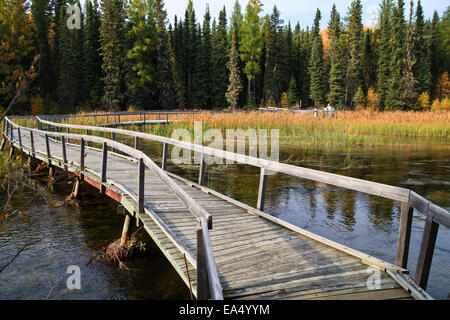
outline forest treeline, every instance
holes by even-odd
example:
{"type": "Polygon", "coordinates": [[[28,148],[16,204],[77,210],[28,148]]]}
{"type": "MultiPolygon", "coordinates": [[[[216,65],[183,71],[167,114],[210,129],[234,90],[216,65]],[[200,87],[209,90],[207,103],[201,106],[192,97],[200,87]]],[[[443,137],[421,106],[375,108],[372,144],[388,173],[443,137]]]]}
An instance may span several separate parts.
{"type": "Polygon", "coordinates": [[[344,17],[333,6],[330,13],[317,12],[312,26],[292,25],[284,22],[278,9],[274,7],[270,14],[264,14],[261,0],[250,0],[244,9],[237,0],[230,15],[224,7],[217,18],[212,18],[208,6],[204,17],[197,17],[191,0],[189,0],[184,17],[175,17],[170,23],[162,0],[86,0],[81,15],[81,28],[70,30],[67,22],[72,13],[66,9],[71,5],[81,5],[77,0],[0,0],[0,107],[5,108],[14,94],[14,87],[8,84],[28,71],[32,61],[38,56],[38,76],[15,109],[15,113],[70,113],[88,110],[173,109],[220,109],[274,106],[289,107],[300,104],[304,108],[329,104],[338,109],[411,110],[449,108],[450,82],[448,78],[450,63],[450,7],[440,16],[436,11],[431,19],[425,19],[421,3],[387,0],[380,2],[380,16],[377,26],[364,26],[362,22],[363,7],[360,0],[352,1],[344,17]],[[330,14],[329,27],[322,31],[319,24],[324,14],[330,14]],[[406,17],[406,6],[411,6],[410,14],[406,17]]]}

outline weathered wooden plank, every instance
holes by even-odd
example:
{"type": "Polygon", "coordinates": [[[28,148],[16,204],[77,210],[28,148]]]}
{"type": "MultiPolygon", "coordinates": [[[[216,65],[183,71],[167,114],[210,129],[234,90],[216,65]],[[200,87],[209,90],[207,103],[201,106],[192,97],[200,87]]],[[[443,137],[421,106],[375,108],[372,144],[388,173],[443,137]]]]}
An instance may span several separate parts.
{"type": "Polygon", "coordinates": [[[439,224],[430,217],[426,218],[425,226],[423,236],[416,269],[415,282],[421,287],[426,290],[427,285],[433,257],[435,245],[439,228],[439,224]]]}
{"type": "Polygon", "coordinates": [[[411,230],[413,217],[413,213],[414,209],[410,207],[408,203],[402,201],[401,205],[400,216],[400,222],[398,238],[396,257],[396,265],[403,268],[407,269],[409,250],[410,244],[411,230]]]}

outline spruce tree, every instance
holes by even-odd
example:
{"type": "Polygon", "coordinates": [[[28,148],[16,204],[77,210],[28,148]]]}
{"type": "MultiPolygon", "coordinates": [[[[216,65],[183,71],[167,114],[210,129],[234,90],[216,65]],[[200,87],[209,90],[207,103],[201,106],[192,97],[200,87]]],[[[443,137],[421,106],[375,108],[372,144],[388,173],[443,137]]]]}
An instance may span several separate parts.
{"type": "Polygon", "coordinates": [[[392,0],[383,0],[381,7],[380,26],[379,37],[378,56],[377,79],[377,91],[379,98],[379,102],[381,106],[385,107],[387,93],[390,87],[389,78],[390,80],[391,72],[390,68],[391,66],[391,55],[392,51],[391,46],[392,20],[392,0]]]}
{"type": "Polygon", "coordinates": [[[237,39],[238,35],[237,26],[234,26],[233,30],[233,34],[231,44],[231,48],[229,56],[229,61],[227,65],[229,71],[229,75],[228,88],[226,94],[226,98],[230,106],[234,111],[238,106],[240,96],[243,89],[241,72],[240,65],[240,59],[238,49],[238,41],[237,39]]]}
{"type": "MultiPolygon", "coordinates": [[[[347,20],[348,45],[349,49],[349,60],[347,66],[346,80],[347,86],[347,99],[346,103],[350,107],[353,101],[353,97],[360,86],[361,88],[363,83],[362,78],[362,70],[361,65],[362,55],[361,57],[362,51],[361,47],[363,38],[362,9],[361,0],[356,0],[352,2],[347,20]]],[[[367,88],[363,88],[363,91],[367,91],[367,88]]]]}
{"type": "Polygon", "coordinates": [[[328,100],[331,105],[338,109],[342,109],[345,105],[346,90],[345,89],[346,61],[346,49],[345,38],[342,32],[342,25],[339,14],[336,9],[336,5],[333,5],[329,26],[330,52],[330,64],[331,64],[329,81],[330,85],[330,91],[328,95],[328,100]]]}
{"type": "Polygon", "coordinates": [[[369,29],[367,29],[364,34],[363,47],[362,59],[361,64],[362,73],[363,75],[364,87],[368,89],[370,88],[374,88],[376,84],[377,59],[376,50],[375,48],[376,44],[375,32],[369,29]]]}
{"type": "Polygon", "coordinates": [[[431,73],[430,86],[431,87],[430,92],[431,99],[433,100],[437,97],[437,92],[436,88],[442,71],[443,66],[440,47],[441,49],[442,38],[440,24],[440,18],[437,12],[435,11],[432,19],[429,36],[430,40],[430,69],[431,73]]]}
{"type": "Polygon", "coordinates": [[[101,68],[102,62],[99,52],[100,48],[100,35],[99,30],[101,23],[100,14],[98,10],[98,4],[97,0],[92,3],[90,0],[86,0],[85,6],[86,14],[86,19],[84,31],[84,67],[85,71],[84,78],[83,89],[87,94],[88,105],[92,107],[99,107],[102,90],[101,80],[102,72],[101,68]]]}
{"type": "Polygon", "coordinates": [[[404,15],[404,0],[398,0],[397,5],[393,10],[392,39],[390,45],[392,47],[392,51],[390,67],[391,73],[389,80],[389,87],[386,98],[386,107],[390,110],[398,110],[405,109],[406,105],[404,101],[401,97],[404,96],[404,88],[398,85],[401,81],[405,70],[406,52],[406,25],[404,15]]]}
{"type": "Polygon", "coordinates": [[[289,107],[290,105],[291,107],[295,105],[299,102],[299,94],[295,79],[292,76],[287,93],[289,107]]]}
{"type": "Polygon", "coordinates": [[[416,60],[417,60],[413,68],[414,76],[419,83],[419,88],[421,92],[429,92],[431,83],[430,55],[429,41],[426,36],[426,27],[422,5],[420,0],[419,0],[417,6],[416,11],[416,15],[415,30],[411,30],[411,32],[414,31],[414,47],[413,47],[416,60]]]}
{"type": "Polygon", "coordinates": [[[118,110],[123,106],[125,98],[124,93],[124,84],[123,79],[125,72],[124,64],[125,58],[124,35],[124,21],[125,15],[123,9],[123,4],[122,0],[102,0],[102,22],[100,30],[101,55],[103,59],[102,68],[104,75],[103,79],[104,87],[104,102],[106,107],[110,110],[118,110]]]}
{"type": "Polygon", "coordinates": [[[322,39],[320,32],[320,27],[321,13],[319,9],[317,9],[312,32],[312,37],[313,41],[310,59],[309,63],[310,85],[310,98],[313,100],[316,107],[323,106],[325,103],[325,96],[324,73],[323,48],[323,44],[322,39]]]}
{"type": "Polygon", "coordinates": [[[226,98],[225,94],[227,90],[227,86],[229,77],[229,72],[227,67],[229,46],[228,39],[226,10],[225,6],[219,15],[219,21],[216,34],[214,41],[213,58],[213,74],[214,78],[213,93],[213,107],[218,108],[224,108],[226,105],[226,98]]]}

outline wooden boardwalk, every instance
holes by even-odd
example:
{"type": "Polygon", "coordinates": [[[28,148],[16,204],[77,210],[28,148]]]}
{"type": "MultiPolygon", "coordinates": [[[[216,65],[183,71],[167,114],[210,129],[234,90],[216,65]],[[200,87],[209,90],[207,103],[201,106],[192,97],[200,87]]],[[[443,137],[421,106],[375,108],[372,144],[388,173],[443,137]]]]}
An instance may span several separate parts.
{"type": "MultiPolygon", "coordinates": [[[[216,284],[225,299],[357,299],[370,300],[393,299],[432,299],[429,295],[411,280],[406,269],[377,259],[338,244],[286,223],[259,210],[247,206],[196,183],[185,180],[163,170],[184,193],[175,194],[174,189],[159,172],[152,167],[143,167],[136,158],[124,156],[110,151],[105,155],[107,148],[91,148],[83,145],[85,156],[81,161],[81,144],[69,144],[66,137],[63,141],[50,137],[59,133],[39,134],[37,129],[32,135],[21,128],[21,132],[6,125],[5,137],[11,141],[14,147],[53,166],[76,173],[85,181],[123,205],[137,224],[142,224],[146,230],[196,297],[204,297],[198,293],[197,277],[203,277],[204,273],[198,255],[205,254],[214,260],[220,285],[216,284]],[[193,210],[179,195],[185,194],[211,216],[212,226],[209,235],[213,257],[199,250],[199,233],[198,217],[192,214],[193,210]],[[381,282],[377,288],[367,285],[368,279],[378,269],[381,282]],[[144,174],[139,174],[140,167],[144,174]]],[[[209,291],[214,285],[210,271],[212,264],[207,258],[208,264],[204,268],[209,276],[209,291]]]]}

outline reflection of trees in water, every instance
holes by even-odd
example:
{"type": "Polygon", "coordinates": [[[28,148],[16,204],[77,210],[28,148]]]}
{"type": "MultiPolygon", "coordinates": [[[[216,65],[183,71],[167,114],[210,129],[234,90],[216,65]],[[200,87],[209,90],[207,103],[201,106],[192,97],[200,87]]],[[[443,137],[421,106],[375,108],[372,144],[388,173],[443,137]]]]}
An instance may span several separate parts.
{"type": "Polygon", "coordinates": [[[393,222],[394,205],[394,201],[374,196],[368,196],[367,200],[369,208],[369,219],[372,223],[374,227],[379,230],[383,230],[386,231],[392,228],[393,222]]]}
{"type": "Polygon", "coordinates": [[[316,192],[317,190],[315,182],[307,180],[303,180],[303,186],[307,195],[308,195],[309,200],[310,212],[311,218],[315,218],[317,209],[316,192]]]}
{"type": "Polygon", "coordinates": [[[327,218],[333,221],[334,217],[336,208],[337,198],[337,194],[335,189],[330,187],[328,188],[327,188],[322,191],[323,195],[326,204],[327,218]]]}
{"type": "Polygon", "coordinates": [[[344,191],[342,192],[341,193],[341,198],[342,214],[344,218],[344,223],[348,228],[351,232],[353,230],[353,226],[356,224],[355,215],[356,196],[354,192],[350,191],[344,191]]]}

